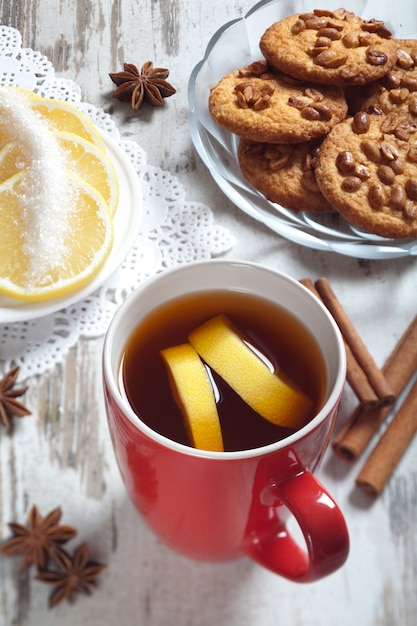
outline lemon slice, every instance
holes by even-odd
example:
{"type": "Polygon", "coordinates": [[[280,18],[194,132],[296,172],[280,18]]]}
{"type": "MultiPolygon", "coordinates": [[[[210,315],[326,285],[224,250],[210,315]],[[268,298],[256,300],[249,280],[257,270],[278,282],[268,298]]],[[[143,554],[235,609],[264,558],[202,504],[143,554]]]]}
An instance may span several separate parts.
{"type": "MultiPolygon", "coordinates": [[[[8,96],[0,99],[6,101],[10,98],[14,106],[18,107],[23,104],[32,111],[37,113],[40,118],[47,121],[51,130],[70,132],[93,143],[96,147],[105,152],[105,144],[97,128],[91,120],[79,109],[75,106],[65,101],[42,97],[32,91],[21,87],[9,86],[2,86],[0,89],[8,96]]],[[[7,114],[4,118],[4,124],[7,120],[7,114]]]]}
{"type": "Polygon", "coordinates": [[[113,165],[106,153],[99,149],[92,143],[73,133],[59,131],[54,133],[58,143],[64,151],[67,158],[68,165],[70,169],[98,190],[108,205],[111,214],[114,216],[117,207],[119,195],[119,188],[116,173],[113,165]]]}
{"type": "MultiPolygon", "coordinates": [[[[0,88],[0,233],[0,293],[13,298],[31,302],[41,301],[66,295],[83,287],[98,273],[109,255],[113,244],[113,224],[108,205],[99,191],[79,176],[68,171],[69,161],[50,126],[49,119],[34,110],[36,103],[48,103],[42,99],[30,98],[22,91],[0,88]]],[[[74,108],[55,102],[47,111],[68,113],[74,108]]],[[[83,121],[83,115],[70,112],[64,119],[83,121]]],[[[98,133],[90,121],[83,128],[91,128],[98,133]]]]}
{"type": "Polygon", "coordinates": [[[18,96],[19,97],[25,96],[28,99],[40,99],[41,97],[40,95],[30,90],[23,87],[8,85],[9,86],[4,86],[4,88],[9,90],[13,93],[14,90],[18,96]]]}
{"type": "Polygon", "coordinates": [[[299,428],[306,423],[313,405],[312,401],[286,377],[274,374],[260,357],[248,346],[227,317],[223,315],[219,315],[206,322],[190,333],[188,339],[204,361],[226,381],[229,385],[250,407],[267,420],[277,425],[293,428],[299,428]]]}
{"type": "Polygon", "coordinates": [[[17,141],[9,141],[0,147],[0,183],[1,183],[26,169],[30,166],[31,162],[30,156],[28,154],[17,141]]]}
{"type": "Polygon", "coordinates": [[[71,132],[95,144],[100,150],[105,151],[105,145],[99,131],[89,118],[75,106],[63,101],[45,98],[28,98],[27,102],[32,110],[40,114],[43,118],[47,120],[52,130],[71,132]]]}
{"type": "Polygon", "coordinates": [[[64,203],[71,199],[71,208],[63,219],[63,207],[51,205],[51,209],[47,214],[35,205],[25,206],[25,199],[28,195],[27,170],[15,174],[0,185],[0,282],[0,293],[10,297],[30,302],[40,301],[65,295],[83,287],[99,272],[111,251],[113,240],[113,230],[112,219],[104,199],[93,187],[80,178],[72,174],[65,174],[71,194],[70,199],[66,195],[61,198],[64,203]]]}
{"type": "Polygon", "coordinates": [[[110,212],[114,216],[118,204],[119,190],[117,176],[113,165],[107,154],[103,143],[103,150],[94,143],[77,134],[65,131],[51,131],[45,118],[38,119],[36,114],[32,111],[26,94],[33,94],[38,101],[42,99],[31,92],[10,87],[8,93],[15,93],[15,100],[2,99],[5,105],[2,112],[7,113],[7,104],[14,104],[13,114],[5,115],[0,122],[0,182],[22,170],[30,166],[35,159],[43,158],[43,167],[48,168],[48,154],[52,155],[51,160],[57,157],[56,149],[50,149],[51,141],[56,141],[62,152],[59,156],[64,166],[85,180],[99,191],[108,205],[110,212]],[[9,127],[14,121],[14,133],[10,132],[9,127]],[[45,144],[49,132],[52,136],[49,140],[49,144],[45,144]],[[30,124],[30,128],[25,127],[25,120],[30,124]],[[13,139],[8,141],[12,135],[13,139]]]}
{"type": "Polygon", "coordinates": [[[197,353],[190,344],[182,344],[162,350],[161,355],[168,370],[171,389],[176,402],[181,409],[188,434],[192,443],[195,448],[213,451],[224,451],[221,429],[212,387],[205,367],[197,353]]]}

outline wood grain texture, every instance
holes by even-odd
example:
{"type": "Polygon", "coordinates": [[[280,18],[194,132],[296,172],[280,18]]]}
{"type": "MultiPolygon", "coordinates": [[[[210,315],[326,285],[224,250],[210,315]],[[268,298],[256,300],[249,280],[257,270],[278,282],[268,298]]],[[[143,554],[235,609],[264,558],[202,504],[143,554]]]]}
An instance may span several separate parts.
{"type": "MultiPolygon", "coordinates": [[[[244,559],[229,563],[195,563],[170,551],[153,536],[128,500],[111,448],[105,415],[101,381],[101,338],[94,340],[80,339],[64,360],[46,375],[31,377],[25,400],[34,415],[17,422],[11,435],[0,429],[0,540],[8,538],[7,523],[13,519],[23,523],[33,502],[45,513],[59,504],[63,509],[63,522],[77,527],[79,532],[71,547],[87,540],[92,556],[108,565],[93,596],[79,598],[74,606],[66,605],[47,611],[48,590],[30,574],[19,573],[15,560],[0,558],[0,626],[40,626],[87,624],[94,626],[211,626],[215,624],[262,626],[277,624],[296,626],[415,626],[417,613],[417,478],[416,441],[411,445],[382,495],[374,502],[353,485],[362,463],[346,464],[328,450],[318,474],[345,512],[353,544],[346,567],[320,582],[301,587],[285,581],[244,559]]],[[[198,0],[74,0],[0,0],[0,20],[20,30],[25,45],[48,56],[59,74],[80,84],[83,99],[111,113],[124,137],[138,141],[147,153],[149,162],[178,176],[189,198],[212,207],[216,220],[232,230],[238,241],[229,256],[256,261],[287,272],[296,278],[327,276],[376,360],[381,365],[416,312],[417,277],[415,259],[399,259],[391,262],[355,260],[304,248],[280,238],[241,213],[222,194],[193,150],[188,128],[187,86],[191,71],[203,55],[210,38],[221,25],[248,12],[252,1],[226,0],[221,3],[198,0]],[[148,60],[170,69],[170,80],[178,92],[159,110],[147,108],[135,113],[110,97],[113,86],[107,74],[121,69],[124,61],[140,65],[148,60]]],[[[342,403],[338,426],[347,418],[355,400],[348,387],[342,403]]]]}

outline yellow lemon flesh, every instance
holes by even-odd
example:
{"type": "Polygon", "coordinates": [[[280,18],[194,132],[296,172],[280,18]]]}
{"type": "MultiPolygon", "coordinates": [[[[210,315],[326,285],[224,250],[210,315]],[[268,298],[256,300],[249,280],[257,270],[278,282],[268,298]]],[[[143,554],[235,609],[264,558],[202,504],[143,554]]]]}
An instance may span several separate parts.
{"type": "Polygon", "coordinates": [[[189,341],[205,362],[254,410],[264,418],[277,425],[292,428],[299,428],[305,424],[313,405],[312,401],[286,377],[273,373],[266,364],[245,342],[228,318],[223,315],[219,315],[204,323],[189,334],[189,341]]]}
{"type": "Polygon", "coordinates": [[[98,148],[92,143],[73,133],[59,131],[54,134],[59,144],[66,154],[68,166],[72,171],[94,187],[99,191],[108,205],[110,213],[114,216],[118,204],[119,192],[117,177],[112,163],[105,153],[98,148]]]}
{"type": "Polygon", "coordinates": [[[105,144],[98,130],[88,117],[75,106],[63,101],[45,98],[29,98],[27,101],[31,109],[45,119],[52,130],[60,131],[71,132],[95,144],[100,150],[105,151],[105,144]]]}
{"type": "Polygon", "coordinates": [[[0,183],[1,183],[26,169],[30,166],[30,159],[24,150],[17,141],[10,141],[0,146],[0,183]]]}
{"type": "Polygon", "coordinates": [[[224,451],[221,429],[213,391],[207,371],[198,354],[190,344],[186,343],[161,350],[161,355],[168,370],[171,389],[175,400],[182,412],[187,431],[194,448],[212,451],[224,451]]]}
{"type": "Polygon", "coordinates": [[[12,86],[6,86],[0,88],[7,91],[13,96],[23,101],[34,111],[47,121],[51,130],[70,132],[93,143],[100,150],[105,151],[105,147],[104,142],[98,130],[91,120],[79,109],[74,105],[67,102],[50,98],[45,98],[25,88],[12,86]]]}
{"type": "Polygon", "coordinates": [[[72,195],[72,208],[65,221],[60,218],[60,207],[40,220],[35,212],[27,212],[21,199],[27,196],[24,171],[0,184],[0,231],[2,235],[0,239],[0,293],[10,297],[30,302],[41,301],[65,295],[86,285],[100,270],[111,251],[113,240],[113,230],[111,217],[106,204],[101,196],[94,188],[78,177],[68,173],[68,186],[72,195]]]}

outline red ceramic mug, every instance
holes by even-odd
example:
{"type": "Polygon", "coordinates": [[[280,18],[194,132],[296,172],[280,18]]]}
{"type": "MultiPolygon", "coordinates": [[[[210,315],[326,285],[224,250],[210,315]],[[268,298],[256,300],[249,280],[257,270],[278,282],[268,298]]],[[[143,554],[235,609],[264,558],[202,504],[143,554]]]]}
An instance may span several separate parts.
{"type": "Polygon", "coordinates": [[[337,504],[313,474],[319,463],[329,442],[344,385],[346,365],[343,340],[333,319],[317,299],[297,281],[282,273],[251,263],[227,260],[211,260],[192,263],[164,272],[145,282],[130,295],[115,314],[105,338],[103,358],[103,376],[107,417],[116,458],[129,495],[147,523],[160,539],[175,550],[192,558],[213,561],[229,560],[245,555],[276,573],[296,582],[310,582],[332,573],[345,563],[349,549],[349,539],[345,520],[337,504]],[[120,387],[120,364],[125,344],[134,328],[157,307],[173,297],[210,289],[238,290],[269,299],[287,309],[309,329],[321,347],[327,372],[327,389],[322,407],[308,424],[283,440],[258,448],[234,452],[211,452],[199,450],[172,441],[149,428],[133,410],[120,387]],[[297,521],[305,541],[296,540],[287,524],[291,515],[297,521]]]}

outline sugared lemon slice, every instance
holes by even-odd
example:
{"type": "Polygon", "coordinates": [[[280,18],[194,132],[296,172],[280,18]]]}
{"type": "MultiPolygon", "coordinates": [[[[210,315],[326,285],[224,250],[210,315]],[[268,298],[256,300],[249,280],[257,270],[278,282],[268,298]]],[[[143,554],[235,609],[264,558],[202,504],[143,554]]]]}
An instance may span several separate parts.
{"type": "Polygon", "coordinates": [[[105,201],[95,189],[80,178],[71,174],[65,175],[68,184],[62,203],[72,202],[70,210],[62,217],[63,208],[52,203],[47,213],[40,211],[36,214],[36,204],[33,211],[24,205],[28,194],[27,169],[4,181],[0,186],[0,287],[0,293],[10,297],[30,302],[41,301],[65,295],[83,287],[99,272],[111,251],[113,240],[113,228],[112,219],[105,201]]]}
{"type": "Polygon", "coordinates": [[[117,207],[119,194],[119,188],[116,173],[113,165],[106,153],[99,149],[92,143],[73,133],[59,131],[54,133],[59,145],[64,151],[67,161],[68,168],[98,190],[108,205],[111,214],[114,216],[117,207]]]}
{"type": "Polygon", "coordinates": [[[23,87],[18,86],[14,86],[8,85],[9,86],[4,86],[4,88],[10,90],[12,93],[14,89],[19,98],[20,97],[25,97],[32,100],[35,99],[40,99],[41,97],[40,95],[30,90],[23,87]]]}
{"type": "Polygon", "coordinates": [[[47,120],[51,130],[70,132],[75,134],[95,144],[100,150],[105,151],[105,145],[99,131],[89,118],[85,114],[72,104],[63,101],[45,98],[35,98],[27,100],[32,110],[40,114],[43,118],[47,120]]]}
{"type": "MultiPolygon", "coordinates": [[[[119,187],[116,173],[113,165],[106,153],[102,151],[94,144],[75,134],[60,131],[51,133],[61,151],[62,163],[65,168],[82,178],[99,192],[107,203],[113,217],[118,206],[119,192],[119,187]]],[[[32,165],[33,155],[25,146],[25,142],[22,137],[20,141],[16,140],[0,145],[0,184],[20,171],[28,168],[32,165]]],[[[45,167],[48,167],[47,158],[45,158],[45,167]]]]}
{"type": "Polygon", "coordinates": [[[273,373],[266,364],[245,342],[228,318],[223,315],[219,315],[206,322],[190,333],[188,339],[204,361],[254,410],[264,418],[277,425],[292,428],[298,428],[304,425],[312,408],[312,401],[286,377],[273,373]]]}
{"type": "MultiPolygon", "coordinates": [[[[71,160],[57,139],[57,133],[51,131],[50,119],[68,123],[70,128],[76,127],[94,140],[97,133],[99,145],[104,143],[94,125],[73,107],[66,104],[29,97],[24,91],[0,87],[0,293],[9,297],[30,302],[36,302],[66,295],[83,287],[100,271],[111,251],[113,240],[113,221],[107,202],[96,188],[69,170],[82,171],[79,158],[78,168],[69,166],[71,160]],[[36,112],[37,105],[44,108],[48,116],[36,112]]],[[[101,163],[105,163],[105,153],[89,142],[86,147],[93,146],[90,150],[101,163]]],[[[81,136],[78,144],[86,140],[81,136]]],[[[88,152],[84,143],[83,151],[88,152]]]]}
{"type": "Polygon", "coordinates": [[[168,370],[171,389],[176,402],[181,409],[188,434],[192,443],[195,448],[212,451],[223,451],[223,443],[221,429],[212,386],[205,367],[197,353],[190,344],[182,344],[177,346],[170,347],[161,351],[161,355],[168,370]]]}

